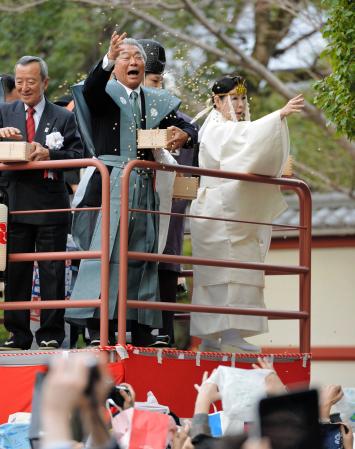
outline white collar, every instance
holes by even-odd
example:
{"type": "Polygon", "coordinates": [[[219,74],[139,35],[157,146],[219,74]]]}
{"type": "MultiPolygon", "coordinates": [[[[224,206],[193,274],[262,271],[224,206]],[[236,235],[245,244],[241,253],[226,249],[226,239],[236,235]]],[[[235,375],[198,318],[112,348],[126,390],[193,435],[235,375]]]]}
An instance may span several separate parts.
{"type": "MultiPolygon", "coordinates": [[[[39,103],[34,106],[34,108],[36,112],[37,116],[41,116],[44,110],[46,102],[45,97],[43,96],[39,103]]],[[[27,104],[24,104],[25,109],[26,113],[29,107],[27,104]]]]}
{"type": "Polygon", "coordinates": [[[127,93],[127,94],[129,98],[131,93],[133,91],[135,91],[139,96],[140,94],[141,89],[140,84],[137,88],[133,89],[130,88],[125,85],[118,80],[116,79],[117,82],[123,86],[127,93]]]}

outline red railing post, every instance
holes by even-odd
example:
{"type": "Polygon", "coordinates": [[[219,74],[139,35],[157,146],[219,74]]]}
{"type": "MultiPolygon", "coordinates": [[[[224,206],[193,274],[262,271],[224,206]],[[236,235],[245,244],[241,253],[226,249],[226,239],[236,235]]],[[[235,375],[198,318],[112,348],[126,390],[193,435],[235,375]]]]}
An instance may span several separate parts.
{"type": "MultiPolygon", "coordinates": [[[[25,170],[79,168],[89,166],[94,166],[100,173],[102,180],[102,208],[101,249],[97,251],[50,252],[9,254],[9,262],[16,262],[40,260],[45,260],[86,259],[100,258],[101,262],[101,299],[73,301],[60,300],[42,301],[34,303],[30,301],[6,302],[0,302],[0,310],[19,310],[42,309],[65,308],[99,307],[100,311],[100,341],[102,345],[107,345],[108,341],[108,310],[109,276],[109,229],[110,207],[110,176],[107,168],[100,160],[91,158],[93,159],[82,159],[62,160],[9,164],[0,163],[0,171],[14,171],[25,170]]],[[[25,211],[16,211],[10,213],[13,215],[62,212],[81,210],[76,208],[70,208],[68,209],[57,209],[25,211]]],[[[98,210],[101,208],[84,208],[90,210],[98,210]]]]}
{"type": "Polygon", "coordinates": [[[130,175],[132,170],[136,164],[135,160],[128,163],[125,168],[121,180],[121,193],[120,230],[119,270],[118,312],[118,343],[122,344],[126,344],[126,326],[127,304],[127,287],[128,265],[128,239],[129,215],[128,211],[129,207],[129,187],[130,175]]]}
{"type": "Polygon", "coordinates": [[[302,186],[295,190],[299,197],[300,209],[299,223],[301,227],[299,235],[299,264],[309,267],[308,268],[307,272],[301,273],[299,277],[299,310],[308,312],[308,317],[300,321],[299,326],[299,338],[300,352],[310,352],[311,330],[311,256],[312,234],[312,201],[310,191],[302,186]]]}
{"type": "Polygon", "coordinates": [[[101,229],[101,290],[100,313],[100,344],[104,346],[108,344],[109,296],[109,267],[110,259],[109,261],[110,223],[110,175],[105,165],[105,170],[100,171],[102,180],[102,199],[101,212],[102,216],[101,229]]]}

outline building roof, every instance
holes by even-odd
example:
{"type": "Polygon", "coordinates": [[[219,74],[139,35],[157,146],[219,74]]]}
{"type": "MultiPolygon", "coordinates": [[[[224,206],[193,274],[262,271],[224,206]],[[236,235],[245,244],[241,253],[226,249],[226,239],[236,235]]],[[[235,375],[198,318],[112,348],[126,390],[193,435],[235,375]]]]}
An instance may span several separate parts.
{"type": "MultiPolygon", "coordinates": [[[[337,235],[338,236],[355,235],[355,200],[342,193],[335,192],[329,193],[316,193],[312,194],[312,235],[317,236],[337,235]]],[[[292,225],[298,226],[299,222],[299,203],[297,195],[286,195],[285,197],[289,207],[282,215],[275,220],[275,224],[292,225]]],[[[293,236],[297,235],[297,231],[275,231],[274,236],[293,236]]]]}

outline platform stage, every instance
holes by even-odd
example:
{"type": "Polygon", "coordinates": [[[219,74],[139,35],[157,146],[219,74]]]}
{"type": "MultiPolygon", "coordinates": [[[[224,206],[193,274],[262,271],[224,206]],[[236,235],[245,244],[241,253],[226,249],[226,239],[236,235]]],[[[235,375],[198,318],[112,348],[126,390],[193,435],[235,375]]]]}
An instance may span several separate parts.
{"type": "MultiPolygon", "coordinates": [[[[68,357],[72,357],[81,352],[88,352],[93,355],[97,355],[103,350],[108,352],[110,357],[109,368],[115,383],[127,382],[131,384],[136,391],[137,401],[146,401],[147,391],[152,391],[160,404],[169,406],[170,410],[180,417],[192,417],[196,393],[194,384],[200,384],[204,371],[210,372],[219,365],[232,366],[251,370],[251,365],[257,361],[257,354],[236,354],[183,351],[168,349],[137,348],[132,346],[117,346],[97,349],[88,349],[64,351],[23,351],[0,353],[0,396],[1,400],[0,415],[0,424],[7,422],[8,415],[17,412],[31,412],[32,393],[36,373],[46,370],[47,365],[52,357],[59,354],[63,354],[68,357]]],[[[308,386],[310,379],[310,354],[285,353],[272,355],[275,369],[283,382],[290,388],[304,386],[308,386]]]]}

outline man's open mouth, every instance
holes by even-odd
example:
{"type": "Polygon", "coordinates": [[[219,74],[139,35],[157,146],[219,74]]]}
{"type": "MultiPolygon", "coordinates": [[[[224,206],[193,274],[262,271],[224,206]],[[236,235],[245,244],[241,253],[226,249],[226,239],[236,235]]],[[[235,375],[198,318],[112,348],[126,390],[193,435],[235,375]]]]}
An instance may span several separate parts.
{"type": "Polygon", "coordinates": [[[129,72],[128,70],[128,75],[138,75],[139,73],[139,71],[137,70],[130,70],[129,72]]]}

